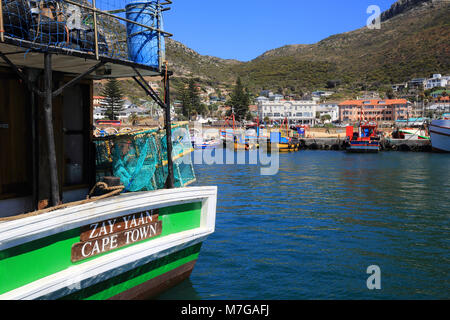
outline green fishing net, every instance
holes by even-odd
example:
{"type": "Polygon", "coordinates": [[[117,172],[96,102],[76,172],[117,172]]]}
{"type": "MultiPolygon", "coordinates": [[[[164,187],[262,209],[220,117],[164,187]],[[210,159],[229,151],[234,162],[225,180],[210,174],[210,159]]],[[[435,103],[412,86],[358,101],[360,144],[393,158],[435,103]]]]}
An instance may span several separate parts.
{"type": "MultiPolygon", "coordinates": [[[[112,176],[119,177],[125,188],[124,192],[150,191],[164,188],[168,176],[167,159],[167,147],[165,130],[153,129],[143,131],[120,134],[96,138],[94,140],[96,148],[96,180],[101,181],[104,176],[112,176]]],[[[189,129],[187,125],[174,125],[172,128],[172,137],[173,147],[172,156],[174,164],[174,169],[175,187],[184,187],[195,181],[195,175],[191,158],[192,147],[189,133],[189,129]]]]}

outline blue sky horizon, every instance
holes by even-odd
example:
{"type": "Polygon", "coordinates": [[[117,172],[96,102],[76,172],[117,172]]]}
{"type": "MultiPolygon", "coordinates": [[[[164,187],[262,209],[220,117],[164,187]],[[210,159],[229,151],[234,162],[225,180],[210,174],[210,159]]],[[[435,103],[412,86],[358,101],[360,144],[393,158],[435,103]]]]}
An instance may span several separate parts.
{"type": "Polygon", "coordinates": [[[166,12],[164,16],[165,30],[174,34],[173,39],[182,43],[202,55],[208,55],[226,59],[233,59],[241,61],[249,61],[269,50],[292,44],[311,44],[316,43],[332,35],[351,31],[364,27],[371,14],[367,12],[367,8],[372,5],[378,5],[382,12],[389,8],[396,0],[347,0],[343,1],[327,0],[314,1],[294,0],[286,0],[281,3],[267,0],[229,0],[225,1],[197,0],[174,0],[170,11],[166,12]]]}

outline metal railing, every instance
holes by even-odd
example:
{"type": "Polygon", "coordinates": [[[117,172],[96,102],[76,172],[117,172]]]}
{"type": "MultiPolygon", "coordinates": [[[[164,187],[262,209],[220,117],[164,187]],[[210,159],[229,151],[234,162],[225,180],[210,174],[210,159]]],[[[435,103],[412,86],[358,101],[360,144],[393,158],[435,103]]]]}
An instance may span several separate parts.
{"type": "Polygon", "coordinates": [[[129,35],[126,31],[126,26],[131,24],[156,34],[158,38],[158,54],[160,71],[163,63],[164,51],[162,44],[162,37],[172,37],[172,34],[161,29],[162,13],[171,9],[168,5],[172,4],[171,0],[159,1],[148,1],[155,7],[155,24],[147,25],[120,15],[126,12],[125,8],[118,7],[112,10],[101,10],[100,8],[112,3],[123,6],[124,1],[96,0],[87,1],[82,0],[30,0],[1,0],[0,5],[0,41],[5,42],[5,36],[43,45],[82,51],[93,54],[98,61],[102,55],[107,57],[125,60],[129,60],[127,42],[129,35]],[[80,19],[84,21],[75,21],[80,19]]]}

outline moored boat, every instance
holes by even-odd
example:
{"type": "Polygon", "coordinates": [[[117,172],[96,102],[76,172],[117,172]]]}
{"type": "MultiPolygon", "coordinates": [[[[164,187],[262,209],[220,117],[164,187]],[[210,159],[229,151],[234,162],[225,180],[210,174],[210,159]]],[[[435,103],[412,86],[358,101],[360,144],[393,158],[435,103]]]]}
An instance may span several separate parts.
{"type": "Polygon", "coordinates": [[[222,141],[218,140],[206,140],[208,141],[200,140],[195,140],[194,144],[194,148],[197,149],[213,149],[218,147],[222,145],[222,141]]]}
{"type": "Polygon", "coordinates": [[[146,299],[156,295],[189,277],[195,265],[203,242],[214,230],[216,191],[216,187],[199,187],[124,194],[35,215],[34,213],[19,219],[0,223],[0,270],[0,300],[35,299],[93,299],[97,300],[110,299],[146,299]]]}
{"type": "MultiPolygon", "coordinates": [[[[149,299],[186,279],[192,272],[203,242],[215,229],[217,187],[187,187],[196,180],[190,155],[193,151],[187,123],[171,124],[170,79],[172,74],[163,63],[160,42],[157,51],[142,48],[130,39],[126,50],[139,49],[139,56],[102,52],[98,41],[91,41],[92,48],[81,51],[69,43],[53,45],[35,37],[34,41],[7,32],[2,35],[0,45],[0,86],[5,92],[0,96],[1,134],[0,177],[0,299],[94,299],[149,299]],[[93,112],[94,80],[132,78],[164,112],[164,128],[147,128],[139,131],[98,129],[94,127],[93,112]],[[161,97],[152,89],[147,77],[161,81],[162,89],[161,97]],[[23,50],[31,52],[26,55],[16,55],[23,50]]],[[[145,14],[158,21],[170,2],[131,3],[126,9],[130,15],[145,14]]],[[[128,35],[148,38],[148,30],[135,30],[131,27],[144,25],[127,18],[128,35]]],[[[107,13],[73,2],[73,6],[87,18],[95,13],[100,16],[107,13]]],[[[116,40],[117,32],[104,27],[100,33],[108,32],[108,41],[116,40]]],[[[156,28],[152,37],[159,40],[170,34],[156,28]]],[[[109,13],[111,27],[123,19],[109,13]]],[[[65,26],[67,21],[59,21],[62,16],[52,22],[65,26]]],[[[9,9],[3,11],[5,16],[17,14],[9,9]]],[[[116,118],[113,105],[109,105],[112,118],[116,118]]],[[[50,7],[36,12],[51,12],[50,7]]],[[[115,125],[107,121],[100,125],[115,125]]],[[[95,31],[99,29],[94,18],[95,31]]]]}
{"type": "Polygon", "coordinates": [[[430,140],[430,138],[427,134],[425,130],[418,129],[412,128],[406,128],[404,129],[400,129],[399,132],[402,136],[403,134],[404,139],[409,140],[413,139],[414,140],[430,140]]]}
{"type": "Polygon", "coordinates": [[[281,132],[271,132],[270,134],[270,138],[267,142],[267,151],[276,150],[281,153],[287,153],[291,152],[298,151],[300,147],[300,143],[292,138],[286,137],[281,135],[281,132]]]}
{"type": "Polygon", "coordinates": [[[432,148],[437,151],[444,152],[450,152],[450,119],[445,119],[441,120],[434,120],[430,123],[429,128],[431,138],[432,148]]]}
{"type": "Polygon", "coordinates": [[[377,133],[378,125],[374,122],[360,121],[359,126],[357,132],[353,132],[353,127],[351,126],[347,127],[347,152],[360,153],[375,153],[380,151],[380,139],[377,133]]]}

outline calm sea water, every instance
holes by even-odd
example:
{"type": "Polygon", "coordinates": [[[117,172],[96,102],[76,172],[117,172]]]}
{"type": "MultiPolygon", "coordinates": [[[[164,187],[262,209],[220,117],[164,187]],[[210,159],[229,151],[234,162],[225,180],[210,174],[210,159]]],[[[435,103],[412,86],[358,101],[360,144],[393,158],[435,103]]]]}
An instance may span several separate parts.
{"type": "Polygon", "coordinates": [[[248,165],[196,165],[197,185],[218,185],[218,197],[216,231],[204,244],[198,261],[190,279],[159,297],[163,299],[234,299],[275,299],[450,299],[450,154],[384,152],[377,154],[348,154],[344,152],[316,151],[302,151],[289,154],[280,154],[280,170],[277,176],[260,176],[260,167],[248,165]],[[381,290],[368,290],[366,283],[369,276],[366,272],[370,265],[378,265],[381,270],[381,290]]]}

